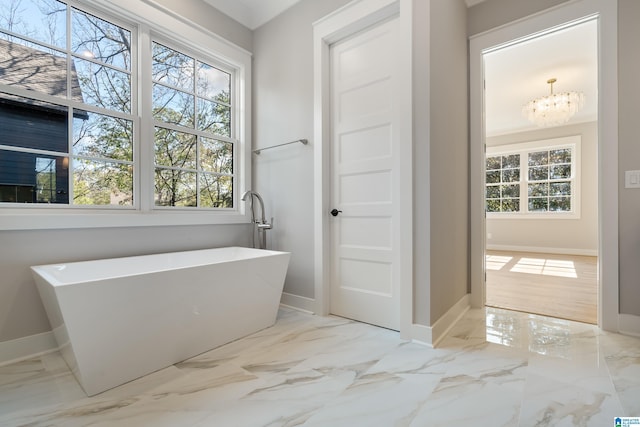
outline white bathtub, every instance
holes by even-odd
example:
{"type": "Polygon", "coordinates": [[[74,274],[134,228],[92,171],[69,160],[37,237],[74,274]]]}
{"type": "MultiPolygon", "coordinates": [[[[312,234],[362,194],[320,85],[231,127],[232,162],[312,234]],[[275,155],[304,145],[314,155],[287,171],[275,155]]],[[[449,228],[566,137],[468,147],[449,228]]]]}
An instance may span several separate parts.
{"type": "Polygon", "coordinates": [[[275,322],[289,260],[290,253],[235,247],[50,265],[34,266],[32,270],[40,295],[64,358],[87,394],[91,396],[191,357],[270,326],[275,322]]]}

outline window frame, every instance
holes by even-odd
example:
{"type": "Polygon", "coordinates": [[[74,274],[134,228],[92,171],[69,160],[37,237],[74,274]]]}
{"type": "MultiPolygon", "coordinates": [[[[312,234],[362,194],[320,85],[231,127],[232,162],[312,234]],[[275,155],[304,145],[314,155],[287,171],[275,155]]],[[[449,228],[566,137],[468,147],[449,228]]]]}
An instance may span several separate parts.
{"type": "Polygon", "coordinates": [[[571,136],[492,146],[487,146],[485,155],[484,170],[485,206],[486,204],[486,157],[520,154],[520,180],[516,182],[520,185],[520,212],[489,212],[485,210],[487,219],[580,219],[581,211],[580,193],[581,189],[581,135],[571,136]],[[559,149],[570,148],[572,152],[571,161],[571,178],[562,181],[571,181],[571,211],[528,211],[528,186],[530,182],[528,176],[528,153],[559,149]]]}
{"type": "MultiPolygon", "coordinates": [[[[500,204],[508,200],[516,200],[519,209],[521,205],[522,175],[522,155],[519,151],[514,153],[497,153],[490,156],[493,157],[498,157],[501,159],[500,169],[488,169],[487,168],[485,178],[490,171],[500,172],[500,179],[496,182],[485,182],[486,193],[485,196],[485,201],[492,200],[496,200],[500,201],[500,204]],[[502,187],[507,186],[518,186],[518,197],[507,196],[502,193],[502,187]],[[502,163],[502,159],[506,157],[512,157],[514,156],[518,156],[517,167],[506,167],[502,163]],[[504,175],[505,171],[514,171],[517,170],[518,180],[504,180],[504,175]],[[499,197],[494,197],[488,198],[486,196],[490,187],[498,188],[499,197]]],[[[501,211],[498,213],[509,213],[518,212],[520,211],[501,211]]]]}
{"type": "MultiPolygon", "coordinates": [[[[160,127],[174,131],[187,133],[196,137],[198,149],[199,152],[201,138],[219,141],[233,144],[233,165],[235,166],[237,160],[239,141],[237,137],[240,131],[237,126],[237,121],[239,114],[235,104],[238,100],[234,98],[237,91],[236,87],[235,70],[214,56],[208,55],[203,52],[195,52],[191,49],[154,31],[151,31],[150,44],[151,50],[154,42],[160,44],[181,54],[187,55],[194,59],[195,63],[204,63],[230,74],[230,119],[231,123],[230,136],[211,133],[198,129],[197,122],[192,129],[176,124],[160,121],[151,116],[152,127],[150,131],[154,136],[151,142],[155,151],[155,128],[160,127]]],[[[231,173],[232,181],[232,191],[234,198],[232,208],[209,208],[200,206],[194,207],[165,206],[153,204],[153,210],[174,210],[179,209],[196,210],[232,210],[236,208],[240,198],[236,197],[237,175],[235,170],[231,173]]],[[[184,168],[174,168],[155,164],[155,152],[153,154],[154,172],[158,166],[163,169],[189,170],[184,168]]],[[[188,94],[193,95],[196,108],[198,104],[198,99],[206,99],[199,96],[196,90],[188,94]]],[[[193,172],[197,174],[206,173],[213,175],[214,173],[203,171],[197,163],[196,168],[193,172]]],[[[151,77],[151,91],[155,82],[151,77]]],[[[197,194],[198,204],[201,196],[197,194]]],[[[220,174],[220,176],[230,176],[227,174],[220,174]]],[[[196,72],[193,78],[198,78],[196,72]]],[[[152,62],[152,53],[150,58],[152,62]]],[[[151,94],[144,99],[149,98],[151,94]]]]}
{"type": "MultiPolygon", "coordinates": [[[[10,151],[66,158],[69,165],[77,161],[97,161],[107,163],[132,166],[134,170],[132,192],[133,203],[129,205],[86,205],[76,204],[18,203],[4,202],[0,203],[0,215],[5,209],[22,211],[26,213],[35,212],[44,212],[50,210],[84,211],[123,210],[132,211],[138,209],[139,189],[136,185],[136,163],[135,132],[133,136],[132,160],[126,160],[95,157],[73,153],[75,111],[84,111],[90,114],[96,114],[131,121],[134,132],[139,125],[138,114],[140,110],[137,86],[139,82],[137,78],[139,65],[138,52],[137,26],[131,21],[110,13],[98,10],[90,5],[76,1],[58,0],[68,5],[65,14],[66,43],[64,48],[12,31],[2,30],[7,34],[42,47],[64,53],[67,65],[65,97],[58,96],[3,84],[1,90],[10,95],[56,105],[66,108],[67,126],[66,152],[58,152],[51,150],[20,147],[0,144],[0,149],[10,151]],[[129,70],[88,58],[82,58],[80,54],[74,51],[71,45],[72,35],[70,31],[73,19],[73,9],[109,22],[130,32],[131,36],[131,69],[129,70]],[[119,111],[85,102],[80,102],[71,96],[71,62],[66,58],[77,58],[119,72],[127,73],[131,79],[131,99],[130,112],[119,111]]],[[[70,174],[68,184],[69,198],[74,197],[74,177],[70,174]]],[[[0,230],[6,228],[0,223],[0,230]]]]}
{"type": "MultiPolygon", "coordinates": [[[[104,206],[80,206],[37,204],[1,204],[0,209],[0,230],[51,229],[221,224],[235,224],[251,222],[248,211],[240,200],[240,194],[249,187],[251,180],[251,54],[214,33],[160,6],[145,2],[131,2],[127,0],[65,0],[68,6],[76,8],[131,30],[138,51],[132,50],[132,62],[137,63],[137,69],[132,71],[132,89],[138,97],[138,106],[132,105],[134,120],[134,156],[133,161],[137,168],[134,172],[134,207],[104,206]],[[221,64],[226,71],[232,70],[232,118],[232,136],[235,131],[234,155],[233,208],[186,208],[174,207],[158,209],[154,204],[154,175],[153,119],[150,114],[152,86],[151,69],[151,42],[153,38],[168,42],[173,46],[182,47],[204,59],[211,59],[211,65],[221,64]]],[[[42,95],[25,89],[15,88],[15,94],[47,101],[42,95]]],[[[67,99],[74,108],[84,105],[67,99]]]]}

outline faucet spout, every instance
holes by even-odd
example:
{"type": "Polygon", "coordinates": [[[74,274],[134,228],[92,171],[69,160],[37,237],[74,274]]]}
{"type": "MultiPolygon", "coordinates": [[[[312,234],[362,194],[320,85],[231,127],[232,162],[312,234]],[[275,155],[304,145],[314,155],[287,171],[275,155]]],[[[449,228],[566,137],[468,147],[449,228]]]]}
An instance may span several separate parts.
{"type": "Polygon", "coordinates": [[[253,194],[257,199],[259,203],[261,212],[261,224],[265,224],[266,222],[265,214],[264,203],[262,197],[256,192],[253,193],[253,194]]]}
{"type": "MultiPolygon", "coordinates": [[[[257,231],[260,236],[261,233],[262,240],[261,249],[266,249],[266,236],[265,231],[272,228],[272,224],[267,223],[265,213],[264,203],[262,198],[259,193],[251,190],[247,190],[241,197],[241,200],[246,202],[249,198],[250,203],[251,215],[251,221],[256,225],[257,231]],[[254,208],[254,198],[258,200],[260,207],[260,220],[256,219],[254,208]]],[[[254,248],[255,246],[255,233],[254,235],[254,248]]]]}
{"type": "Polygon", "coordinates": [[[264,204],[263,200],[259,193],[251,190],[247,190],[241,197],[241,201],[247,201],[247,198],[250,197],[252,213],[252,221],[259,222],[255,218],[253,211],[253,197],[257,198],[258,202],[259,202],[261,215],[260,218],[260,223],[264,224],[266,221],[265,213],[264,204]]]}
{"type": "Polygon", "coordinates": [[[247,199],[247,197],[251,196],[252,192],[253,191],[249,190],[245,192],[244,192],[241,198],[242,201],[246,201],[247,199]]]}

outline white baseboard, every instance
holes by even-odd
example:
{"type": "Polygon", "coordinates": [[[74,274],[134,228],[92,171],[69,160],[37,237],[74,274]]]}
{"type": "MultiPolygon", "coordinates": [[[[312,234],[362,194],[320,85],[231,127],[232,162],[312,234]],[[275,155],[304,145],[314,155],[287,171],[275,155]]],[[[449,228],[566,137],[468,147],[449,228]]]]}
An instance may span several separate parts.
{"type": "Polygon", "coordinates": [[[432,329],[431,327],[426,326],[418,324],[412,324],[411,327],[410,337],[411,341],[428,346],[433,348],[432,329]]]}
{"type": "Polygon", "coordinates": [[[58,349],[53,331],[42,333],[29,336],[9,341],[0,342],[0,366],[6,365],[54,351],[58,349]]]}
{"type": "Polygon", "coordinates": [[[525,252],[557,254],[566,255],[589,256],[597,256],[598,254],[597,250],[569,248],[557,248],[543,247],[525,246],[507,245],[487,244],[487,249],[490,250],[504,251],[525,252]]]}
{"type": "Polygon", "coordinates": [[[431,326],[427,326],[415,324],[412,325],[411,336],[412,341],[424,344],[435,348],[451,329],[470,308],[470,294],[466,294],[440,318],[431,326]]]}
{"type": "Polygon", "coordinates": [[[300,296],[284,292],[283,291],[280,304],[284,306],[290,307],[295,309],[313,314],[315,313],[315,299],[300,296]]]}
{"type": "Polygon", "coordinates": [[[636,336],[640,337],[640,316],[631,315],[627,314],[619,314],[619,332],[622,334],[636,336]]]}

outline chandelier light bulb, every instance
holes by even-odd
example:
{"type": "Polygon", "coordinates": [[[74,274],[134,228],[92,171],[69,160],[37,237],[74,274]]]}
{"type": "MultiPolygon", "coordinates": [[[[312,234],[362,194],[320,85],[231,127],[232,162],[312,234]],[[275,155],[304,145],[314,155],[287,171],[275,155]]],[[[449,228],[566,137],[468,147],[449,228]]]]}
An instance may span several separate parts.
{"type": "Polygon", "coordinates": [[[546,96],[540,97],[528,102],[523,108],[523,116],[540,127],[560,125],[568,122],[570,118],[584,106],[585,98],[583,93],[574,91],[557,93],[553,93],[553,85],[558,79],[552,78],[547,81],[550,86],[550,94],[546,96]]]}

